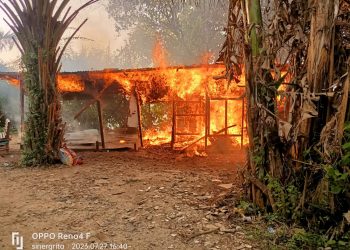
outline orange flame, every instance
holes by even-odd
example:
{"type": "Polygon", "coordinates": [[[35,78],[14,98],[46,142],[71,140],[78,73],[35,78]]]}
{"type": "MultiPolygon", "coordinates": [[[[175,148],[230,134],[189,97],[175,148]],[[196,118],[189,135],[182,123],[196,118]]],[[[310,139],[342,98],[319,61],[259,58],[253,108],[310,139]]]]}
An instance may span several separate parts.
{"type": "MultiPolygon", "coordinates": [[[[144,102],[151,101],[166,101],[171,103],[175,100],[187,101],[202,100],[202,107],[195,108],[191,105],[193,116],[189,115],[182,123],[178,122],[177,126],[179,130],[183,130],[185,134],[190,133],[197,134],[194,136],[185,136],[182,145],[186,145],[199,138],[205,135],[205,117],[198,115],[207,111],[201,109],[207,105],[206,100],[211,99],[237,98],[244,94],[244,89],[245,79],[243,74],[236,79],[235,83],[228,84],[225,75],[226,70],[224,65],[204,65],[189,67],[167,67],[168,63],[166,57],[166,53],[163,42],[158,38],[154,48],[153,58],[154,63],[158,68],[153,69],[119,70],[114,70],[94,71],[86,73],[64,73],[59,75],[57,81],[58,88],[61,93],[70,92],[88,92],[88,86],[86,82],[92,83],[92,88],[94,88],[94,84],[102,83],[104,89],[114,84],[121,86],[126,93],[130,93],[136,88],[141,97],[144,102]]],[[[240,134],[244,134],[244,145],[249,143],[245,130],[246,124],[242,118],[243,100],[228,100],[227,105],[225,100],[216,101],[212,100],[209,108],[210,112],[210,123],[210,134],[221,134],[236,135],[236,137],[230,137],[233,143],[241,143],[241,139],[240,134]],[[230,128],[225,131],[226,124],[230,128]],[[227,118],[225,111],[227,107],[227,118]]],[[[170,118],[168,123],[157,129],[150,129],[144,132],[144,139],[151,145],[157,145],[170,142],[172,137],[172,119],[170,118]]],[[[203,62],[207,63],[211,55],[207,53],[203,58],[203,62]]]]}
{"type": "Polygon", "coordinates": [[[164,68],[162,69],[166,68],[169,65],[167,61],[166,55],[166,51],[162,40],[159,35],[156,40],[156,43],[154,47],[153,54],[153,62],[155,67],[164,68]]]}
{"type": "Polygon", "coordinates": [[[17,86],[21,85],[20,84],[20,82],[17,76],[15,75],[3,73],[0,73],[0,80],[2,80],[6,81],[10,84],[17,86]]]}
{"type": "Polygon", "coordinates": [[[82,78],[78,75],[69,75],[68,77],[64,75],[59,75],[57,81],[58,79],[58,88],[59,92],[82,92],[86,89],[85,88],[82,78]]]}
{"type": "MultiPolygon", "coordinates": [[[[219,97],[226,98],[243,96],[244,88],[239,87],[238,85],[244,85],[244,76],[239,78],[240,84],[233,83],[228,86],[226,79],[224,76],[225,68],[223,65],[204,65],[196,67],[173,67],[150,69],[128,70],[123,71],[113,70],[96,71],[86,73],[89,81],[102,81],[105,88],[113,84],[119,84],[128,94],[136,87],[144,102],[156,100],[171,102],[175,99],[184,100],[192,100],[195,98],[205,100],[207,96],[211,98],[219,97]]],[[[238,135],[232,138],[232,144],[240,144],[242,131],[242,101],[228,101],[227,124],[228,127],[235,125],[227,130],[227,134],[232,135],[238,135]]],[[[147,145],[158,145],[169,143],[172,137],[172,122],[170,118],[169,123],[157,129],[151,129],[144,131],[143,139],[147,145]]],[[[210,134],[213,135],[225,128],[225,102],[221,102],[212,101],[210,107],[210,134]]],[[[187,127],[185,133],[194,133],[193,127],[197,128],[197,137],[185,137],[179,136],[180,145],[184,146],[197,138],[205,135],[205,122],[199,119],[194,121],[186,121],[187,127]]],[[[67,91],[84,91],[84,84],[81,84],[82,79],[65,74],[64,77],[59,77],[58,81],[59,89],[67,91]]],[[[249,143],[244,129],[244,139],[243,144],[245,145],[249,143]]],[[[165,65],[163,59],[161,64],[161,68],[165,65]]],[[[243,119],[243,128],[247,127],[243,119]]],[[[203,145],[204,140],[200,141],[203,145]]],[[[224,131],[219,134],[225,134],[224,131]]]]}

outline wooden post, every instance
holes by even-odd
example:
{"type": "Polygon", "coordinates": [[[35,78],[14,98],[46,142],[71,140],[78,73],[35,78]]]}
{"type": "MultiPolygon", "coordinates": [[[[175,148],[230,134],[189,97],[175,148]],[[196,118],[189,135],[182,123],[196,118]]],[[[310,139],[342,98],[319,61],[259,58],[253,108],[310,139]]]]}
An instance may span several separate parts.
{"type": "Polygon", "coordinates": [[[244,138],[244,124],[245,108],[245,99],[243,96],[242,103],[242,115],[241,130],[241,149],[243,148],[244,138]]]}
{"type": "Polygon", "coordinates": [[[175,145],[176,139],[176,105],[175,96],[173,96],[172,113],[172,133],[171,146],[173,150],[175,145]]]}
{"type": "MultiPolygon", "coordinates": [[[[141,113],[140,98],[136,88],[135,86],[135,94],[137,105],[138,121],[139,132],[140,142],[141,147],[143,147],[143,141],[142,128],[141,113]]],[[[136,150],[136,145],[135,147],[135,152],[136,150]]]]}
{"type": "Polygon", "coordinates": [[[228,128],[227,130],[228,124],[228,100],[225,100],[225,135],[229,134],[228,133],[228,128]]]}
{"type": "Polygon", "coordinates": [[[211,108],[211,101],[209,96],[208,98],[208,104],[207,108],[208,120],[208,126],[207,124],[208,128],[208,137],[210,137],[211,133],[211,123],[210,125],[211,119],[211,112],[210,114],[211,108]]]}
{"type": "Polygon", "coordinates": [[[99,122],[100,133],[101,137],[102,148],[105,149],[105,141],[103,125],[103,118],[101,104],[100,100],[97,100],[97,106],[99,122]]]}
{"type": "Polygon", "coordinates": [[[208,101],[209,103],[208,93],[206,93],[205,106],[205,150],[207,149],[208,145],[208,121],[209,123],[208,118],[208,101]]]}
{"type": "Polygon", "coordinates": [[[23,147],[23,143],[24,143],[23,139],[24,129],[24,83],[22,79],[20,79],[20,133],[21,139],[20,146],[21,150],[23,147]]]}

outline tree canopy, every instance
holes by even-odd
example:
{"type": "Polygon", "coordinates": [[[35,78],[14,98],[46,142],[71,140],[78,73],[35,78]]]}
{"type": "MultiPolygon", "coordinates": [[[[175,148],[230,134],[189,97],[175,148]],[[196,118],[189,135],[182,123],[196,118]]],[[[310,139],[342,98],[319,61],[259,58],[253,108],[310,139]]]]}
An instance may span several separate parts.
{"type": "Polygon", "coordinates": [[[1,51],[5,49],[10,49],[12,48],[14,43],[12,38],[13,34],[10,32],[4,32],[0,30],[0,51],[1,51]]]}
{"type": "Polygon", "coordinates": [[[119,0],[115,1],[110,0],[108,4],[107,9],[110,15],[115,21],[115,28],[118,33],[124,30],[129,31],[129,38],[124,46],[119,52],[120,61],[129,64],[133,67],[143,67],[151,65],[152,52],[155,43],[157,39],[161,39],[168,53],[169,64],[192,64],[199,63],[203,55],[208,52],[217,55],[225,36],[224,28],[227,21],[226,15],[228,7],[228,1],[212,1],[208,0],[204,1],[199,4],[194,1],[190,1],[186,4],[182,1],[164,0],[166,1],[152,0],[139,0],[123,1],[119,0]]]}

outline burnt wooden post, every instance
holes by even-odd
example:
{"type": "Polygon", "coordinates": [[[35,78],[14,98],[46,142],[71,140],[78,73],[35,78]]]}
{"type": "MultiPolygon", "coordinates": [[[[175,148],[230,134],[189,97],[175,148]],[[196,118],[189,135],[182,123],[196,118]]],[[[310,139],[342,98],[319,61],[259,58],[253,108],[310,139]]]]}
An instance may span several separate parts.
{"type": "Polygon", "coordinates": [[[140,142],[141,147],[143,147],[143,138],[142,131],[141,110],[140,101],[140,97],[138,93],[137,89],[135,86],[135,91],[134,89],[137,105],[138,121],[139,132],[140,142]]]}
{"type": "Polygon", "coordinates": [[[208,129],[207,127],[208,131],[208,140],[211,135],[211,123],[210,125],[211,119],[211,112],[210,114],[211,108],[211,101],[209,96],[208,99],[208,105],[207,109],[208,119],[208,125],[207,123],[208,129]]]}
{"type": "Polygon", "coordinates": [[[207,107],[211,104],[209,104],[209,98],[207,93],[206,92],[205,108],[205,150],[207,149],[208,145],[208,133],[209,135],[208,127],[210,120],[209,121],[209,116],[210,108],[207,107]]]}
{"type": "Polygon", "coordinates": [[[22,149],[24,141],[23,142],[24,126],[24,84],[23,79],[20,78],[20,134],[21,138],[20,147],[22,149]]]}
{"type": "Polygon", "coordinates": [[[99,122],[99,126],[100,130],[101,140],[102,148],[105,149],[105,141],[103,125],[103,118],[101,104],[100,100],[97,100],[96,105],[97,103],[97,107],[99,122]]]}
{"type": "Polygon", "coordinates": [[[228,128],[227,130],[228,124],[228,101],[226,98],[225,103],[225,135],[228,135],[228,128]]]}
{"type": "Polygon", "coordinates": [[[172,132],[171,145],[172,149],[174,148],[176,139],[176,104],[175,97],[173,96],[172,113],[172,132]]]}

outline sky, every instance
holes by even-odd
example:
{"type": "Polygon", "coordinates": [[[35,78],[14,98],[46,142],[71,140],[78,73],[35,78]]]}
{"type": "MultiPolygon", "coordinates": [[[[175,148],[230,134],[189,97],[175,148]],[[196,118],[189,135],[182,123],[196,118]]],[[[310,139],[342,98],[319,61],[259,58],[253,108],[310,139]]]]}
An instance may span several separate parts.
{"type": "MultiPolygon", "coordinates": [[[[124,44],[125,39],[125,35],[118,36],[114,28],[114,20],[109,18],[108,14],[105,8],[108,0],[99,0],[101,1],[81,11],[80,14],[72,24],[70,28],[76,28],[84,19],[88,18],[87,22],[76,36],[86,38],[89,40],[73,40],[71,44],[74,51],[80,51],[83,47],[88,48],[106,48],[110,46],[111,51],[118,49],[124,44]]],[[[10,63],[19,58],[19,53],[18,49],[14,47],[11,51],[0,52],[0,60],[6,63],[10,63]]],[[[10,30],[6,23],[2,20],[6,17],[1,9],[0,12],[0,30],[4,31],[8,31],[10,30]]],[[[88,0],[71,0],[70,6],[74,9],[85,3],[88,0]]]]}

